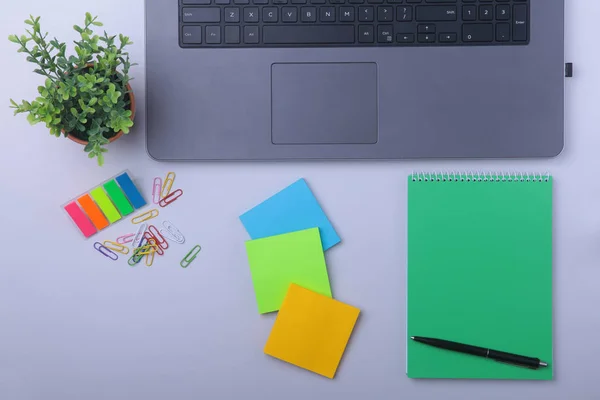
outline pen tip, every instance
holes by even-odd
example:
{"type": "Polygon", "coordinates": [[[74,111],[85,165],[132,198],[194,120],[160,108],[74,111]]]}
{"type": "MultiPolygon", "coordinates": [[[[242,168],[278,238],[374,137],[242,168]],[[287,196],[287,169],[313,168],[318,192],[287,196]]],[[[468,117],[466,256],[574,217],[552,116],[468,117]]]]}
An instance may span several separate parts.
{"type": "Polygon", "coordinates": [[[411,336],[411,339],[414,340],[416,338],[413,336],[411,336]]]}
{"type": "Polygon", "coordinates": [[[548,365],[546,362],[540,361],[539,364],[540,367],[547,367],[548,365]]]}

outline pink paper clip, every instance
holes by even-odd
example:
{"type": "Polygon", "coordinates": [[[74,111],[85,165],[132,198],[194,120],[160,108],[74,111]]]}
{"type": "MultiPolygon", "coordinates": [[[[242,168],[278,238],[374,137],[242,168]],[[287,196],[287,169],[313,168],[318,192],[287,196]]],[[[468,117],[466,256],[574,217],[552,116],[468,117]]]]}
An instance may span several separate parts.
{"type": "Polygon", "coordinates": [[[124,235],[117,238],[116,241],[119,244],[124,244],[132,242],[134,240],[135,234],[133,233],[125,235],[124,235]]]}
{"type": "Polygon", "coordinates": [[[158,239],[151,233],[147,231],[144,233],[144,237],[150,245],[151,244],[155,249],[157,254],[161,256],[165,254],[163,248],[158,245],[158,239]]]}
{"type": "Polygon", "coordinates": [[[159,177],[155,177],[153,183],[152,196],[154,204],[158,204],[161,199],[161,193],[163,184],[162,180],[163,179],[159,177]]]}
{"type": "Polygon", "coordinates": [[[177,190],[171,193],[167,196],[159,201],[159,205],[164,208],[165,207],[172,203],[176,200],[183,195],[183,190],[179,189],[177,189],[177,190]]]}
{"type": "Polygon", "coordinates": [[[147,230],[153,235],[156,240],[157,244],[161,247],[166,250],[169,246],[166,240],[154,225],[150,225],[147,230]]]}

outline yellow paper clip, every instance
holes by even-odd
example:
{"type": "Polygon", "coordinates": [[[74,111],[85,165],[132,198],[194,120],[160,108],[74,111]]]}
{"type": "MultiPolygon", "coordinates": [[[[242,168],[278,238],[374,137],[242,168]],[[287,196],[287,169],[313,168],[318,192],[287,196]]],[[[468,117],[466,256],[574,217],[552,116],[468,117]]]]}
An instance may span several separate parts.
{"type": "Polygon", "coordinates": [[[155,245],[151,244],[150,244],[138,248],[137,250],[136,248],[135,254],[141,256],[150,254],[156,252],[155,245]]]}
{"type": "Polygon", "coordinates": [[[104,241],[103,244],[105,247],[115,252],[117,252],[126,255],[130,252],[128,247],[118,243],[111,241],[104,241]]]}
{"type": "Polygon", "coordinates": [[[195,259],[200,252],[201,251],[201,247],[200,245],[196,245],[184,258],[181,262],[180,264],[182,268],[187,268],[195,259]]]}
{"type": "Polygon", "coordinates": [[[143,222],[151,219],[156,217],[160,214],[159,213],[158,209],[153,209],[149,211],[141,214],[135,217],[131,220],[133,224],[139,224],[143,222]]]}
{"type": "Polygon", "coordinates": [[[161,192],[161,199],[167,197],[170,193],[176,176],[174,172],[169,172],[164,180],[161,192]]]}
{"type": "Polygon", "coordinates": [[[145,261],[146,266],[151,267],[153,264],[155,255],[155,251],[153,251],[148,254],[146,254],[145,261]]]}

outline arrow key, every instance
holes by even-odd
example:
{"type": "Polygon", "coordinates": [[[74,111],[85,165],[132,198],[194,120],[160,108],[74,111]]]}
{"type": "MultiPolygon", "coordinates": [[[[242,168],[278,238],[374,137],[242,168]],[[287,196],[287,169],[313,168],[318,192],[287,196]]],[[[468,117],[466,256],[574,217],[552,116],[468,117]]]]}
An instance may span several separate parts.
{"type": "Polygon", "coordinates": [[[432,24],[421,24],[419,25],[418,26],[418,33],[435,33],[436,31],[436,26],[432,24]]]}

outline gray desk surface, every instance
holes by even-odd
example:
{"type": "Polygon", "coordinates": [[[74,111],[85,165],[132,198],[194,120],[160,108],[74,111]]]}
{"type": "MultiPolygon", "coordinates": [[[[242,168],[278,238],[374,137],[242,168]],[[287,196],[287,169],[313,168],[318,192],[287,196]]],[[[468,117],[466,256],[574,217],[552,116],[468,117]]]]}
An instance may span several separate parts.
{"type": "MultiPolygon", "coordinates": [[[[567,83],[566,150],[556,159],[509,161],[340,162],[228,164],[162,164],[151,161],[145,153],[143,113],[133,134],[111,146],[104,169],[85,159],[80,147],[64,139],[51,138],[43,126],[30,127],[23,117],[13,118],[7,98],[31,98],[37,91],[31,68],[5,37],[23,30],[22,20],[30,13],[42,15],[44,27],[60,38],[72,35],[70,27],[81,20],[85,10],[100,15],[109,32],[124,31],[136,42],[131,54],[141,65],[135,69],[134,90],[144,108],[143,0],[88,2],[69,0],[4,1],[0,15],[0,125],[2,129],[0,172],[0,398],[4,400],[84,400],[241,399],[428,399],[599,399],[598,383],[600,280],[600,198],[598,117],[600,106],[600,59],[597,22],[600,6],[597,0],[568,0],[566,59],[576,62],[576,77],[567,83]],[[549,382],[415,381],[405,377],[406,176],[413,170],[491,170],[550,171],[555,177],[555,381],[549,382]],[[243,243],[248,238],[237,218],[240,213],[299,177],[306,177],[344,241],[326,254],[335,297],[361,308],[363,314],[335,379],[331,381],[265,356],[262,350],[275,316],[258,316],[243,243]],[[164,213],[186,233],[189,245],[196,241],[204,246],[203,254],[187,271],[176,266],[188,248],[175,248],[151,269],[108,262],[93,251],[91,242],[84,242],[62,213],[58,205],[127,167],[138,177],[147,193],[153,177],[174,169],[177,173],[177,185],[185,190],[185,197],[164,213]]],[[[124,221],[100,237],[122,234],[130,223],[124,221]]]]}

